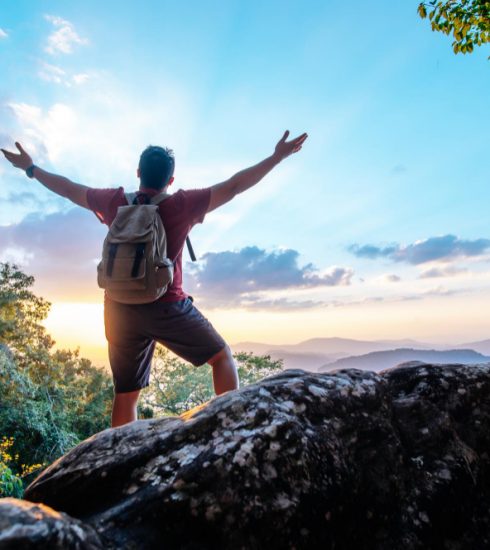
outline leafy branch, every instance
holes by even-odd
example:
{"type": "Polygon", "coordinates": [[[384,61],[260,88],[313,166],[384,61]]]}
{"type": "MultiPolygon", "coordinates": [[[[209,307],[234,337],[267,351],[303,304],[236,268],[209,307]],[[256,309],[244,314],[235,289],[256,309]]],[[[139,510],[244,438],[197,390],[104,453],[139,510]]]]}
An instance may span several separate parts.
{"type": "Polygon", "coordinates": [[[437,31],[453,37],[452,47],[455,54],[462,53],[472,53],[474,48],[490,42],[490,0],[432,0],[428,2],[421,2],[418,7],[418,13],[421,18],[430,20],[433,31],[437,31]]]}

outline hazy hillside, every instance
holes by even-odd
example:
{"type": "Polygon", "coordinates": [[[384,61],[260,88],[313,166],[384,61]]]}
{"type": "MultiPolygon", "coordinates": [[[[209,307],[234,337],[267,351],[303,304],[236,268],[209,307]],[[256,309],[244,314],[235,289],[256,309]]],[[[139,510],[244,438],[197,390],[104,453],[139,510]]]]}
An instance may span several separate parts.
{"type": "Polygon", "coordinates": [[[341,358],[356,355],[360,355],[375,351],[379,351],[410,346],[422,349],[432,349],[433,345],[422,343],[407,339],[399,340],[390,340],[368,341],[340,338],[314,338],[295,344],[272,344],[252,342],[242,342],[232,345],[233,352],[244,351],[262,355],[269,355],[274,359],[283,359],[285,368],[301,368],[306,370],[317,371],[321,366],[341,358]]]}
{"type": "Polygon", "coordinates": [[[393,350],[374,352],[358,356],[345,357],[322,366],[319,370],[322,371],[345,368],[354,368],[377,371],[392,367],[400,363],[412,360],[438,364],[449,364],[453,363],[468,364],[486,363],[490,361],[490,357],[484,355],[469,349],[460,349],[443,351],[404,348],[393,350]]]}
{"type": "Polygon", "coordinates": [[[481,341],[473,342],[455,346],[456,349],[471,349],[483,354],[490,356],[490,339],[481,341]]]}
{"type": "Polygon", "coordinates": [[[393,340],[382,340],[368,341],[333,337],[331,338],[315,338],[304,341],[297,344],[273,344],[253,342],[240,342],[232,345],[233,349],[237,351],[251,351],[257,353],[266,353],[273,350],[275,351],[279,350],[294,353],[302,353],[326,355],[338,354],[345,355],[351,355],[368,353],[374,351],[378,351],[406,347],[415,347],[419,349],[430,349],[434,348],[434,344],[428,344],[409,339],[393,340]]]}
{"type": "Polygon", "coordinates": [[[300,368],[306,370],[317,372],[320,366],[346,356],[345,354],[333,354],[329,355],[325,354],[307,353],[299,353],[290,352],[280,348],[276,349],[267,345],[261,345],[257,346],[251,345],[244,346],[240,345],[232,345],[233,352],[245,351],[254,353],[256,355],[268,355],[274,360],[282,360],[285,368],[292,369],[300,368]]]}
{"type": "Polygon", "coordinates": [[[398,348],[413,347],[420,349],[430,349],[434,347],[433,344],[428,344],[409,339],[393,340],[378,340],[370,341],[331,337],[333,338],[316,338],[307,340],[293,346],[297,351],[333,354],[352,355],[358,355],[372,352],[398,348]]]}

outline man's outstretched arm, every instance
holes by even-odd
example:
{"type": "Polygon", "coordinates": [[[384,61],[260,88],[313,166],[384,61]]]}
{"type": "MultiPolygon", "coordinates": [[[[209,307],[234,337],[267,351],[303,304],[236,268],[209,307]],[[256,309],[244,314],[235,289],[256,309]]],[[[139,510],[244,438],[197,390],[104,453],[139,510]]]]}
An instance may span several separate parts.
{"type": "Polygon", "coordinates": [[[276,145],[274,153],[259,163],[251,167],[237,173],[226,181],[217,184],[211,187],[211,196],[207,213],[219,207],[233,199],[236,195],[248,189],[256,184],[279,163],[288,156],[299,151],[308,136],[305,133],[288,142],[286,140],[289,135],[289,131],[286,131],[283,136],[276,145]]]}
{"type": "MultiPolygon", "coordinates": [[[[50,190],[57,194],[70,200],[76,204],[85,208],[89,208],[87,200],[87,191],[89,188],[83,185],[75,183],[65,177],[50,173],[36,166],[32,172],[33,177],[50,190]]],[[[19,152],[18,154],[2,149],[1,150],[8,161],[14,166],[25,171],[29,167],[33,166],[33,162],[29,154],[25,151],[20,143],[16,142],[15,144],[19,152]]]]}

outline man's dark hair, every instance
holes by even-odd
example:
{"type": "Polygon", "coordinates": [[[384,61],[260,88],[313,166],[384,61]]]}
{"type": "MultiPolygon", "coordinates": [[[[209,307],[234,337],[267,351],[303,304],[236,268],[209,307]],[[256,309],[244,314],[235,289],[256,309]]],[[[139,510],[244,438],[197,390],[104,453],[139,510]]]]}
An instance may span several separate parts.
{"type": "Polygon", "coordinates": [[[141,153],[139,164],[140,177],[141,187],[150,188],[159,190],[167,185],[174,172],[175,162],[173,151],[171,149],[150,145],[141,153]]]}

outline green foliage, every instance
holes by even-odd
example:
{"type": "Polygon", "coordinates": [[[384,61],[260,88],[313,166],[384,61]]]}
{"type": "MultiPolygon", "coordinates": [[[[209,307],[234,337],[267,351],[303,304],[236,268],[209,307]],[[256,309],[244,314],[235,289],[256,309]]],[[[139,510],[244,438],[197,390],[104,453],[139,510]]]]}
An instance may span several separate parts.
{"type": "Polygon", "coordinates": [[[108,375],[100,369],[94,367],[85,359],[79,358],[76,352],[54,352],[50,354],[38,351],[27,369],[19,366],[16,362],[0,352],[0,393],[2,397],[0,404],[0,432],[14,437],[16,442],[16,451],[26,460],[38,462],[49,462],[66,452],[80,441],[109,426],[112,383],[108,375]]]}
{"type": "Polygon", "coordinates": [[[0,441],[0,498],[9,497],[21,498],[23,491],[23,484],[20,476],[13,473],[9,465],[12,460],[12,456],[10,452],[13,442],[13,438],[9,438],[3,437],[0,441]]]}
{"type": "Polygon", "coordinates": [[[284,369],[282,360],[272,360],[269,355],[257,356],[251,353],[242,352],[234,354],[241,385],[244,386],[255,383],[266,377],[276,374],[282,371],[284,369]]]}
{"type": "Polygon", "coordinates": [[[209,365],[197,368],[182,361],[177,357],[169,353],[165,348],[158,346],[155,352],[153,361],[150,386],[142,392],[142,401],[143,405],[153,410],[156,415],[177,415],[210,399],[214,393],[209,365]]]}
{"type": "Polygon", "coordinates": [[[428,2],[421,2],[418,7],[418,12],[421,18],[429,18],[433,31],[442,32],[447,35],[452,35],[454,40],[452,44],[454,53],[472,53],[475,47],[490,42],[490,0],[432,0],[428,2]]]}
{"type": "Polygon", "coordinates": [[[11,469],[4,463],[0,460],[0,498],[9,497],[22,498],[23,492],[23,483],[21,478],[13,473],[11,469]]]}
{"type": "MultiPolygon", "coordinates": [[[[212,371],[209,365],[195,367],[170,354],[167,350],[159,346],[156,350],[152,367],[152,373],[150,386],[142,392],[143,409],[146,416],[178,415],[211,399],[215,395],[212,382],[212,371]]],[[[263,378],[282,371],[283,367],[281,361],[274,361],[268,356],[255,356],[250,353],[239,353],[234,355],[237,365],[241,386],[254,383],[263,378]]]]}
{"type": "MultiPolygon", "coordinates": [[[[94,367],[87,359],[79,357],[78,351],[52,350],[54,343],[41,323],[49,311],[50,304],[32,293],[30,288],[35,280],[9,264],[0,264],[0,396],[0,434],[4,434],[13,440],[13,458],[8,467],[12,473],[23,472],[23,464],[47,464],[66,452],[79,442],[110,425],[110,411],[113,392],[111,377],[102,369],[94,367]]],[[[21,475],[25,481],[32,472],[25,473],[21,475]]]]}
{"type": "Polygon", "coordinates": [[[16,351],[18,356],[22,357],[27,351],[33,348],[51,348],[54,343],[47,333],[41,322],[48,314],[50,305],[47,301],[34,295],[30,289],[34,282],[34,278],[26,275],[14,265],[7,263],[0,263],[0,342],[7,343],[11,349],[16,351]]]}
{"type": "Polygon", "coordinates": [[[14,445],[14,438],[8,438],[4,436],[0,440],[0,498],[5,497],[10,497],[21,498],[23,494],[23,478],[27,478],[31,476],[42,468],[43,464],[21,464],[20,472],[14,472],[12,468],[14,462],[18,462],[19,456],[12,454],[12,448],[14,445]]]}

